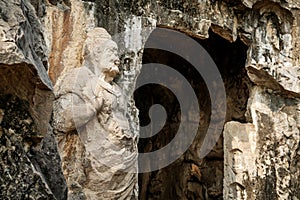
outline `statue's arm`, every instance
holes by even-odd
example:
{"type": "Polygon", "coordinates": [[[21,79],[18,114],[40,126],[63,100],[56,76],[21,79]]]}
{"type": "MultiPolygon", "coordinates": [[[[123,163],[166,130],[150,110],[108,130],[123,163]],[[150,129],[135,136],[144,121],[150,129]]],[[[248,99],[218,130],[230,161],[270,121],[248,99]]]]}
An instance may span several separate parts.
{"type": "Polygon", "coordinates": [[[59,97],[54,103],[53,124],[53,128],[61,132],[67,132],[77,129],[75,128],[79,128],[84,125],[89,121],[95,116],[97,112],[96,107],[100,107],[98,106],[97,106],[91,102],[87,102],[85,101],[80,97],[76,94],[72,93],[68,93],[59,97]]]}

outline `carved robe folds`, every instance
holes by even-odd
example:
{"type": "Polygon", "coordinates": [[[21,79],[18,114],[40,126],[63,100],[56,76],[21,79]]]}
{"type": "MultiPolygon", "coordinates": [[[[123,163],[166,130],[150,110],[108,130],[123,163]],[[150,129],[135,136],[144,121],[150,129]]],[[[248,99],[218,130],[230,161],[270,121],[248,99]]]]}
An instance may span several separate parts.
{"type": "Polygon", "coordinates": [[[110,84],[100,79],[86,66],[81,67],[69,70],[59,81],[55,90],[56,98],[54,106],[53,126],[57,133],[60,151],[63,163],[64,174],[67,180],[69,188],[69,199],[79,199],[79,197],[90,199],[137,199],[137,139],[130,129],[127,117],[125,117],[127,112],[126,101],[115,83],[110,84]]]}

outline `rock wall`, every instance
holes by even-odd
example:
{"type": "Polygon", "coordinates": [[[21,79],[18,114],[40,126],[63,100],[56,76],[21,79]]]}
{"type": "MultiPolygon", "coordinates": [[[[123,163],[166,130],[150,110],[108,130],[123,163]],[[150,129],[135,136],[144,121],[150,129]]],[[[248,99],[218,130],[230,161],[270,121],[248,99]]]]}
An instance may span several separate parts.
{"type": "MultiPolygon", "coordinates": [[[[297,161],[297,138],[299,134],[298,110],[299,92],[299,61],[298,57],[299,17],[298,13],[299,3],[295,1],[190,1],[134,1],[130,2],[120,1],[95,1],[97,13],[98,25],[103,26],[112,34],[132,28],[157,26],[179,30],[194,37],[203,39],[210,36],[209,29],[232,43],[239,38],[248,46],[245,67],[252,84],[248,84],[247,90],[251,91],[248,102],[247,113],[244,118],[226,119],[228,121],[235,120],[239,122],[235,130],[241,130],[239,134],[243,133],[247,136],[233,136],[242,141],[238,149],[229,138],[236,133],[231,129],[231,121],[225,128],[223,137],[225,142],[224,149],[224,199],[284,199],[299,198],[297,193],[290,188],[297,184],[297,174],[293,166],[297,161]],[[242,174],[248,174],[245,181],[235,180],[235,173],[231,171],[230,157],[231,151],[239,157],[239,153],[243,153],[252,159],[245,159],[248,163],[241,166],[249,166],[250,170],[244,169],[242,174]],[[279,101],[284,108],[287,103],[295,113],[286,114],[292,118],[286,122],[279,116],[284,114],[271,114],[278,109],[272,105],[279,101]],[[281,128],[283,124],[291,124],[295,125],[286,125],[294,132],[289,137],[295,137],[288,148],[278,141],[287,141],[282,136],[286,131],[281,128]],[[263,107],[254,108],[252,102],[260,101],[263,96],[270,94],[263,107]],[[258,118],[254,110],[262,110],[259,112],[267,112],[270,120],[258,118]],[[289,155],[285,164],[284,170],[280,167],[283,161],[277,161],[281,154],[289,155]],[[265,124],[263,128],[270,127],[267,132],[272,135],[278,135],[268,137],[261,128],[259,124],[265,124]],[[252,101],[253,96],[255,91],[256,100],[252,101]],[[281,149],[285,149],[285,153],[280,153],[281,149]],[[251,153],[245,152],[251,149],[251,153]],[[279,131],[281,135],[275,133],[279,131]],[[266,162],[267,157],[270,161],[266,162]]],[[[192,163],[189,168],[181,166],[191,161],[181,161],[179,165],[156,172],[141,178],[141,199],[188,198],[189,189],[181,185],[182,181],[175,180],[171,181],[165,177],[171,177],[177,174],[194,174],[193,166],[199,166],[201,172],[201,162],[192,163]],[[180,189],[173,191],[174,183],[180,189]]],[[[132,34],[133,40],[127,39],[138,45],[145,41],[141,34],[132,34]]],[[[194,190],[195,198],[199,198],[204,184],[199,184],[194,190]]],[[[228,98],[227,108],[235,107],[228,98]]],[[[209,195],[202,197],[207,199],[216,198],[209,195]]],[[[214,191],[210,186],[206,191],[214,191]]],[[[223,177],[222,172],[215,176],[223,177]]],[[[197,154],[197,149],[191,151],[197,154]]],[[[141,148],[147,149],[147,145],[141,148]]]]}
{"type": "Polygon", "coordinates": [[[48,63],[47,54],[47,48],[44,37],[42,25],[32,5],[28,1],[19,0],[15,1],[1,1],[0,38],[0,75],[1,79],[0,90],[0,141],[1,145],[0,180],[1,189],[0,196],[1,199],[66,199],[67,195],[67,186],[61,170],[61,161],[57,149],[57,144],[50,125],[50,119],[52,111],[52,102],[54,98],[52,91],[52,84],[47,74],[48,63]]]}
{"type": "MultiPolygon", "coordinates": [[[[120,74],[115,80],[127,97],[126,112],[131,131],[136,136],[139,132],[137,112],[132,97],[137,77],[143,71],[142,64],[157,59],[172,66],[172,56],[144,50],[144,46],[151,32],[157,27],[178,30],[194,38],[210,53],[218,66],[225,84],[227,96],[227,111],[223,133],[212,152],[203,158],[199,156],[204,133],[209,122],[210,111],[204,109],[201,114],[203,126],[188,151],[169,167],[152,172],[139,175],[139,199],[300,199],[298,162],[299,158],[300,104],[299,30],[300,17],[299,13],[300,3],[296,0],[281,1],[277,0],[245,0],[237,1],[229,0],[151,1],[135,0],[131,1],[91,0],[45,0],[39,1],[18,0],[14,1],[0,1],[1,14],[0,21],[0,82],[0,110],[1,174],[0,180],[1,190],[1,198],[20,199],[28,198],[67,199],[67,181],[70,192],[79,188],[71,188],[68,173],[77,169],[75,158],[82,160],[86,154],[84,146],[78,134],[70,134],[66,141],[73,141],[71,145],[64,145],[65,150],[73,155],[61,163],[57,146],[58,135],[54,136],[51,124],[51,116],[54,97],[52,85],[59,89],[61,81],[76,68],[80,68],[84,62],[83,47],[89,31],[98,26],[105,28],[119,47],[120,74]],[[245,54],[232,54],[214,50],[228,48],[233,52],[243,52],[247,49],[245,54]]],[[[173,138],[169,135],[140,141],[139,152],[156,150],[173,138]]],[[[141,106],[141,113],[145,104],[142,92],[142,97],[136,97],[136,104],[141,106]]],[[[195,86],[200,94],[204,83],[199,79],[195,86]]],[[[60,156],[64,158],[64,154],[60,147],[60,156]]],[[[85,179],[80,187],[85,188],[85,179]]],[[[79,192],[73,199],[81,197],[79,192]]],[[[175,116],[176,112],[170,114],[175,116]]]]}
{"type": "Polygon", "coordinates": [[[117,46],[105,29],[101,28],[95,28],[88,32],[83,48],[83,54],[84,60],[81,67],[68,70],[64,75],[59,78],[54,89],[55,97],[53,115],[53,126],[59,145],[60,154],[63,162],[62,165],[69,189],[68,196],[69,199],[76,199],[80,198],[89,199],[137,199],[137,136],[135,131],[129,123],[127,116],[129,115],[127,107],[128,97],[118,85],[113,81],[119,72],[118,66],[120,61],[117,55],[117,46]]]}

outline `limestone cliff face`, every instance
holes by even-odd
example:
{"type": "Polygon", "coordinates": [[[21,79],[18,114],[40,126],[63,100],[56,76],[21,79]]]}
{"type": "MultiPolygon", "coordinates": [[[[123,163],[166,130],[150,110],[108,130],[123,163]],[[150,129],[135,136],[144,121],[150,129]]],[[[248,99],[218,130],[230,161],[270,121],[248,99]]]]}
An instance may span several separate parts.
{"type": "MultiPolygon", "coordinates": [[[[236,77],[230,73],[223,73],[227,96],[227,114],[226,120],[229,124],[224,128],[224,146],[221,140],[215,148],[224,149],[224,164],[222,153],[212,156],[208,155],[202,162],[196,157],[191,156],[199,151],[201,140],[196,140],[188,152],[170,167],[154,172],[140,176],[140,199],[215,199],[220,198],[229,199],[286,199],[299,198],[299,193],[293,188],[298,186],[298,171],[296,166],[298,162],[299,112],[299,31],[299,1],[153,1],[95,1],[97,13],[98,25],[106,28],[111,34],[138,27],[165,27],[182,31],[194,37],[204,39],[212,36],[209,30],[217,34],[226,40],[234,43],[240,40],[248,47],[242,68],[246,69],[246,74],[241,71],[236,77]],[[202,175],[202,179],[194,174],[199,169],[202,175]],[[236,164],[242,171],[232,171],[236,164]],[[246,81],[245,87],[240,84],[249,78],[251,82],[246,81]],[[244,158],[246,163],[239,161],[240,156],[244,158]],[[221,180],[224,175],[223,185],[221,180]],[[224,165],[224,174],[222,172],[224,165]]],[[[140,144],[140,151],[150,151],[162,146],[169,136],[158,136],[140,144]]],[[[131,45],[124,46],[131,52],[139,52],[139,45],[145,41],[142,34],[136,32],[124,40],[132,41],[131,45]]],[[[226,50],[216,55],[215,61],[223,56],[232,60],[236,59],[235,55],[228,55],[226,50]]],[[[154,59],[143,58],[143,62],[160,60],[164,63],[172,64],[162,60],[153,52],[154,59]]],[[[232,62],[226,67],[226,58],[222,63],[226,69],[235,68],[239,63],[232,62]]],[[[212,48],[220,48],[224,43],[213,43],[212,48]]],[[[168,38],[172,43],[177,41],[168,38]]],[[[146,101],[144,96],[140,101],[146,101]]]]}
{"type": "Polygon", "coordinates": [[[54,98],[52,91],[52,84],[47,74],[48,63],[47,52],[47,48],[44,37],[42,25],[32,5],[28,1],[19,0],[15,1],[1,1],[0,38],[0,78],[1,76],[0,97],[0,139],[1,147],[0,154],[1,156],[0,167],[1,174],[0,179],[1,190],[0,195],[0,199],[66,199],[67,191],[67,186],[60,167],[61,161],[56,146],[56,142],[50,124],[50,119],[52,111],[52,102],[54,98]]]}
{"type": "MultiPolygon", "coordinates": [[[[126,118],[130,131],[134,136],[139,134],[139,121],[143,124],[148,121],[147,110],[157,97],[165,102],[172,123],[162,133],[148,139],[141,139],[138,146],[140,152],[151,152],[163,147],[173,138],[178,123],[177,118],[179,111],[175,100],[162,88],[155,90],[148,88],[135,94],[135,104],[132,98],[136,80],[143,71],[142,64],[157,62],[165,64],[177,69],[183,66],[182,73],[193,70],[188,64],[172,54],[156,50],[144,49],[148,37],[161,41],[174,43],[181,42],[153,31],[156,26],[180,31],[192,37],[205,48],[217,65],[224,81],[227,99],[226,123],[221,127],[222,135],[211,152],[203,158],[199,156],[203,138],[210,122],[210,114],[216,111],[210,109],[210,103],[203,79],[189,74],[188,79],[192,80],[194,89],[199,95],[201,125],[196,136],[189,149],[170,166],[151,172],[139,174],[139,199],[300,199],[299,186],[300,171],[299,167],[300,113],[300,10],[300,3],[296,0],[268,0],[264,1],[252,0],[151,1],[137,0],[130,1],[118,0],[44,0],[40,1],[18,0],[0,1],[0,144],[0,186],[0,199],[78,199],[92,196],[91,185],[95,186],[94,190],[98,190],[99,185],[87,180],[86,175],[98,167],[97,171],[106,171],[90,161],[83,138],[77,133],[69,134],[65,138],[54,132],[52,126],[56,115],[64,105],[53,108],[53,102],[58,99],[53,92],[53,87],[62,89],[64,78],[84,64],[84,44],[90,31],[97,27],[104,27],[118,46],[119,67],[120,73],[114,80],[126,97],[126,105],[114,107],[112,112],[126,113],[126,118]],[[58,147],[57,142],[62,140],[63,145],[58,147]],[[139,119],[137,114],[135,105],[139,108],[139,119]]],[[[109,183],[115,183],[114,188],[121,188],[119,176],[112,176],[109,183]]],[[[129,179],[135,184],[138,177],[132,175],[129,179]]],[[[132,150],[124,157],[137,153],[137,148],[132,150]]],[[[137,194],[133,195],[124,194],[136,198],[137,194]]]]}

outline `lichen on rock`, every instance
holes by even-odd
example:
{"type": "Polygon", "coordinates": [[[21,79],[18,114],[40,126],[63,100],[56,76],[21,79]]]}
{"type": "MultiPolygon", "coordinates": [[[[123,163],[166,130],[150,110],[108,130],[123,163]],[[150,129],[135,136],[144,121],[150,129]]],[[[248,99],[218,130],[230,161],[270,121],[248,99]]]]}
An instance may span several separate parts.
{"type": "MultiPolygon", "coordinates": [[[[150,199],[300,199],[299,188],[299,162],[300,114],[299,110],[300,86],[300,10],[300,3],[296,0],[240,0],[192,0],[188,1],[136,0],[131,1],[119,0],[9,0],[0,2],[0,154],[0,199],[96,199],[131,198],[150,199]],[[198,155],[211,113],[209,101],[213,101],[205,91],[205,84],[201,78],[194,78],[190,73],[188,77],[201,98],[200,127],[198,134],[188,150],[173,164],[163,169],[139,175],[139,192],[137,185],[138,180],[137,167],[139,121],[148,120],[145,109],[151,102],[144,96],[156,94],[167,106],[175,120],[164,130],[167,134],[139,140],[139,151],[144,152],[160,149],[172,138],[177,124],[178,108],[175,100],[163,89],[149,90],[134,99],[135,82],[142,72],[144,63],[158,61],[181,68],[182,72],[191,70],[186,63],[172,54],[143,48],[149,36],[162,37],[154,31],[157,26],[179,31],[191,37],[204,46],[217,65],[224,81],[227,97],[226,101],[227,109],[223,133],[212,151],[202,160],[198,155]],[[100,35],[107,37],[113,47],[95,40],[89,53],[85,45],[95,27],[102,27],[100,35]],[[103,164],[112,165],[114,158],[116,166],[121,168],[128,167],[134,174],[116,170],[103,164]],[[102,75],[94,64],[111,68],[102,75]],[[86,56],[93,53],[93,62],[86,56]],[[72,109],[68,109],[71,103],[75,103],[72,109]],[[134,106],[139,105],[140,111],[134,106]]],[[[165,37],[164,42],[179,42],[170,37],[165,37]]],[[[194,118],[192,106],[186,119],[194,118]]]]}

